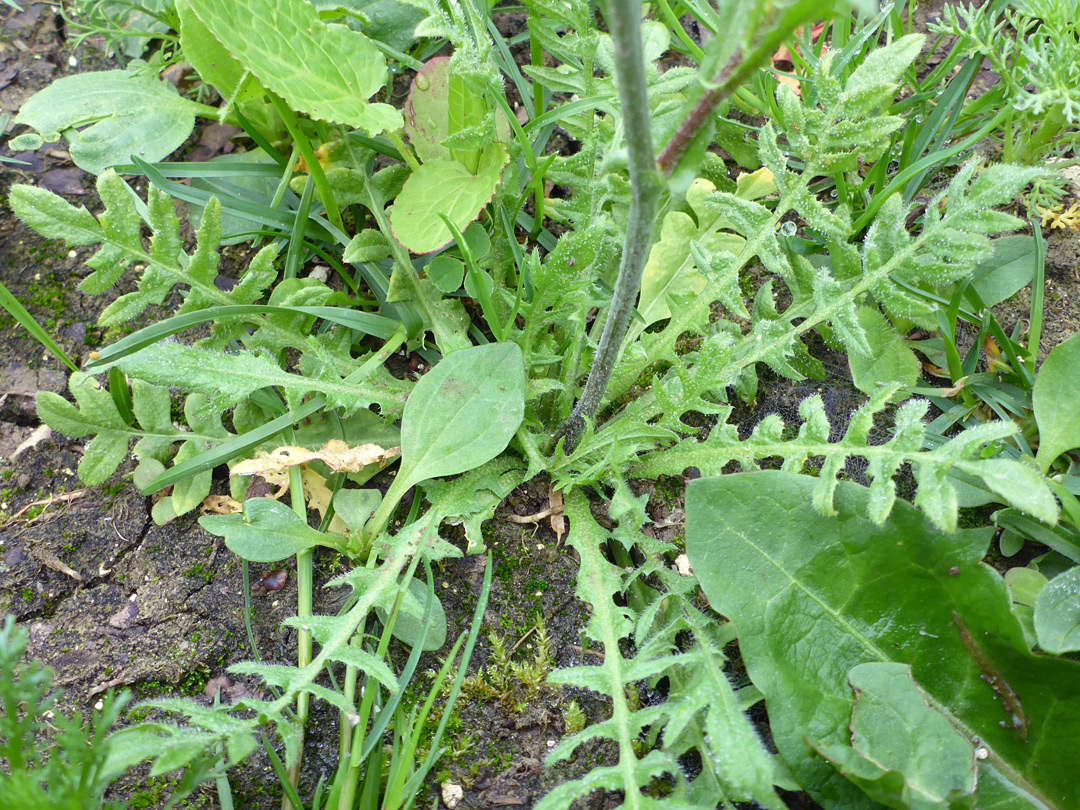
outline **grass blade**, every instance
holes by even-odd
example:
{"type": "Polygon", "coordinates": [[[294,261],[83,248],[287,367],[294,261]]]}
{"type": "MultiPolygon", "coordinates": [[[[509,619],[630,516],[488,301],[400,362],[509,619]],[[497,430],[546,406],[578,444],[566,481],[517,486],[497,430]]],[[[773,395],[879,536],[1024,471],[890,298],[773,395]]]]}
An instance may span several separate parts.
{"type": "Polygon", "coordinates": [[[73,371],[77,371],[78,367],[52,338],[36,321],[9,290],[0,282],[0,305],[39,342],[73,371]]]}

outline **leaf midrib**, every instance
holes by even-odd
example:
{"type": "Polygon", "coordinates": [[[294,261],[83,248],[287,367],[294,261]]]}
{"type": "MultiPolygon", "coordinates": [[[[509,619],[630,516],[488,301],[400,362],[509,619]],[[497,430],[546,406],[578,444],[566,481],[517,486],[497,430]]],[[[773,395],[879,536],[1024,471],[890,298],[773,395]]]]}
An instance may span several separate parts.
{"type": "MultiPolygon", "coordinates": [[[[738,537],[747,547],[751,548],[787,579],[789,583],[804,594],[838,625],[847,629],[848,633],[882,662],[895,662],[887,654],[840,614],[792,575],[761,547],[727,521],[723,515],[716,515],[718,523],[724,526],[725,530],[738,537]]],[[[1057,807],[1008,762],[984,741],[979,744],[989,752],[989,758],[1009,781],[1026,791],[1033,798],[1051,808],[1057,807]]],[[[952,726],[968,740],[979,738],[978,734],[959,718],[933,694],[923,690],[930,704],[949,721],[952,726]]]]}

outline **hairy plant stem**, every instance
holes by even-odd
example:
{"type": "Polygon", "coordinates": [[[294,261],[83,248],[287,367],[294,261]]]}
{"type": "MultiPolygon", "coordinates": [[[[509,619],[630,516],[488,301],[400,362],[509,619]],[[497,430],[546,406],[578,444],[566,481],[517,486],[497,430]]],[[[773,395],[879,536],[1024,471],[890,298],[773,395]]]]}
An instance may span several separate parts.
{"type": "Polygon", "coordinates": [[[651,245],[653,229],[664,184],[655,165],[641,32],[640,5],[636,0],[611,0],[607,22],[613,39],[618,89],[629,156],[629,172],[631,188],[631,205],[618,278],[599,346],[581,398],[561,430],[567,452],[572,451],[582,436],[587,422],[594,418],[610,377],[637,300],[644,265],[651,245]]]}
{"type": "MultiPolygon", "coordinates": [[[[309,549],[297,554],[298,617],[304,618],[312,616],[313,564],[312,551],[309,549]]],[[[289,770],[289,780],[295,788],[298,784],[306,722],[309,711],[309,693],[301,692],[297,697],[297,722],[298,750],[300,754],[289,770]]],[[[291,504],[294,512],[307,524],[307,512],[300,467],[294,466],[289,469],[291,504]]],[[[298,633],[298,668],[302,669],[310,665],[312,658],[312,636],[310,630],[300,629],[298,633]]],[[[287,795],[282,798],[282,810],[291,810],[292,804],[287,795]]],[[[290,442],[295,444],[295,432],[290,428],[287,432],[290,442]]]]}
{"type": "Polygon", "coordinates": [[[719,104],[739,91],[742,85],[747,84],[758,70],[798,26],[816,18],[822,11],[822,4],[816,0],[798,0],[791,5],[774,9],[762,19],[750,21],[752,35],[742,37],[745,46],[739,45],[706,88],[704,93],[672,136],[657,158],[657,164],[665,177],[670,176],[695,138],[708,123],[719,104]]]}

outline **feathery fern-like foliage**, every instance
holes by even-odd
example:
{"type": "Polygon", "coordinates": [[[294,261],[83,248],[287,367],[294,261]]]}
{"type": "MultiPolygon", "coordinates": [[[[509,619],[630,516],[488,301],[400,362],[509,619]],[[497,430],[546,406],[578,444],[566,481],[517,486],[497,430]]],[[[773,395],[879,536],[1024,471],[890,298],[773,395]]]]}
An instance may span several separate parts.
{"type": "Polygon", "coordinates": [[[612,699],[612,716],[562,741],[549,755],[549,763],[569,757],[578,746],[590,739],[609,739],[618,745],[618,763],[595,768],[584,777],[557,786],[536,807],[541,810],[567,807],[575,799],[597,789],[624,791],[623,808],[712,808],[723,796],[729,801],[754,801],[778,810],[783,806],[772,788],[775,767],[745,716],[723,669],[724,656],[709,633],[703,633],[689,652],[681,653],[674,645],[675,633],[688,626],[679,618],[655,632],[640,635],[635,656],[626,657],[622,648],[640,621],[634,609],[616,603],[627,591],[622,569],[605,559],[602,549],[613,537],[594,520],[585,494],[578,488],[569,495],[565,510],[572,526],[568,540],[582,559],[576,593],[593,607],[586,633],[604,648],[604,664],[557,670],[549,676],[549,682],[591,689],[612,699]],[[678,686],[667,702],[636,708],[627,695],[627,688],[642,680],[654,680],[668,674],[678,686]],[[691,782],[683,773],[677,757],[696,747],[704,760],[704,773],[691,782]],[[663,726],[662,743],[639,758],[636,741],[663,726]],[[692,722],[703,721],[704,732],[686,737],[692,722]]]}
{"type": "Polygon", "coordinates": [[[958,512],[955,482],[949,476],[954,468],[978,480],[1002,500],[1053,524],[1060,512],[1049,485],[1033,465],[1002,457],[983,457],[985,448],[1020,431],[1014,422],[993,422],[965,431],[933,450],[924,450],[925,417],[929,402],[917,399],[907,401],[895,412],[893,436],[883,444],[868,444],[875,417],[882,412],[897,392],[897,386],[884,387],[854,413],[841,440],[829,442],[830,425],[820,396],[803,400],[799,410],[802,423],[795,437],[785,438],[783,421],[775,414],[764,419],[746,440],[740,440],[736,426],[725,423],[725,413],[703,442],[684,441],[672,447],[647,453],[631,465],[631,476],[650,478],[660,475],[680,475],[689,467],[697,467],[704,476],[720,475],[727,464],[737,461],[744,470],[756,469],[756,463],[768,459],[781,459],[784,471],[803,472],[811,459],[822,458],[814,500],[815,508],[827,515],[834,514],[832,502],[840,474],[851,457],[864,458],[870,463],[865,473],[870,480],[869,518],[880,525],[888,516],[896,500],[894,477],[903,465],[910,464],[919,487],[914,501],[943,531],[955,531],[958,512]]]}

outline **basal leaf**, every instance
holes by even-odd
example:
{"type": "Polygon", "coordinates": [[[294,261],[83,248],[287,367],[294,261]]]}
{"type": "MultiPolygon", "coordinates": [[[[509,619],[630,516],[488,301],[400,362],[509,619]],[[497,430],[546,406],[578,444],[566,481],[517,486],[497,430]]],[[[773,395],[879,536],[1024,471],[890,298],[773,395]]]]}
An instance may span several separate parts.
{"type": "Polygon", "coordinates": [[[1074,335],[1053,349],[1039,368],[1032,394],[1034,413],[1039,429],[1039,447],[1035,458],[1045,472],[1054,460],[1064,452],[1080,446],[1080,386],[1077,382],[1080,377],[1080,335],[1074,335]]]}
{"type": "Polygon", "coordinates": [[[275,500],[267,498],[251,498],[245,502],[243,515],[209,515],[199,518],[200,525],[212,534],[225,538],[226,546],[241,558],[254,562],[276,562],[319,545],[338,549],[339,545],[334,537],[311,528],[288,506],[275,500]]]}
{"type": "Polygon", "coordinates": [[[183,144],[193,129],[195,115],[208,109],[180,96],[171,84],[148,75],[116,70],[80,74],[59,79],[26,101],[15,120],[15,124],[26,124],[39,132],[46,141],[55,142],[63,135],[69,139],[68,149],[76,165],[88,172],[98,174],[115,165],[130,163],[132,154],[150,162],[160,161],[183,144]]]}
{"type": "Polygon", "coordinates": [[[403,415],[401,436],[402,460],[398,478],[408,482],[399,485],[405,487],[426,479],[457,474],[474,468],[492,459],[504,450],[520,424],[524,414],[524,365],[520,348],[514,343],[498,343],[461,350],[449,355],[419,380],[406,403],[403,415]]]}
{"type": "Polygon", "coordinates": [[[1033,655],[1011,610],[1008,588],[997,572],[982,563],[993,530],[965,530],[950,536],[939,531],[906,502],[898,502],[880,528],[864,518],[869,492],[855,484],[840,482],[834,497],[837,519],[822,517],[811,508],[815,481],[805,476],[769,471],[692,481],[687,494],[687,552],[711,606],[735,624],[748,674],[765,696],[775,743],[798,781],[819,803],[833,810],[870,807],[863,793],[810,751],[805,737],[829,745],[847,742],[853,701],[846,675],[857,664],[892,661],[911,665],[913,677],[931,704],[967,740],[978,738],[978,807],[1072,809],[1080,804],[1072,741],[1080,730],[1080,663],[1033,655]]]}
{"type": "Polygon", "coordinates": [[[99,242],[104,238],[103,230],[92,214],[84,207],[75,207],[59,196],[45,189],[25,184],[17,184],[10,189],[9,204],[17,216],[42,236],[48,239],[64,239],[68,245],[84,245],[99,242]]]}
{"type": "Polygon", "coordinates": [[[402,127],[401,114],[390,105],[367,102],[386,82],[387,74],[384,56],[366,35],[343,26],[323,23],[314,7],[303,0],[235,0],[227,5],[215,0],[188,0],[192,9],[228,52],[268,89],[279,95],[294,109],[317,119],[358,128],[372,135],[402,127]],[[237,25],[238,20],[252,21],[251,25],[237,25]]]}
{"type": "Polygon", "coordinates": [[[847,677],[856,695],[852,717],[850,745],[814,745],[815,749],[836,766],[840,772],[874,798],[890,807],[949,810],[973,806],[976,783],[975,751],[972,742],[959,733],[940,712],[931,707],[925,694],[913,680],[910,665],[892,662],[870,662],[854,666],[847,677]]]}
{"type": "Polygon", "coordinates": [[[502,170],[510,158],[503,144],[493,144],[484,149],[476,175],[470,173],[463,164],[450,160],[431,160],[423,165],[409,177],[390,211],[390,221],[394,236],[413,253],[428,253],[448,244],[454,238],[438,215],[445,214],[460,231],[469,225],[491,199],[499,183],[502,170]]]}
{"type": "Polygon", "coordinates": [[[134,431],[125,423],[108,391],[101,388],[97,381],[79,372],[71,374],[69,388],[77,403],[77,407],[55,393],[40,390],[37,395],[37,408],[39,419],[53,429],[75,439],[90,435],[95,436],[86,446],[78,468],[78,473],[82,481],[89,486],[96,486],[106,482],[126,456],[134,431]]]}
{"type": "Polygon", "coordinates": [[[503,454],[453,479],[428,482],[425,486],[425,496],[432,505],[432,512],[452,525],[464,525],[468,545],[466,555],[482,553],[485,548],[482,527],[483,522],[493,517],[496,507],[518,486],[529,477],[524,465],[514,454],[503,454]]]}
{"type": "Polygon", "coordinates": [[[855,386],[869,396],[883,383],[898,383],[907,391],[917,382],[920,367],[918,360],[912,351],[905,344],[903,339],[876,307],[861,307],[856,313],[859,325],[862,329],[870,352],[866,354],[849,350],[849,364],[855,386]]]}
{"type": "MultiPolygon", "coordinates": [[[[229,354],[172,343],[159,343],[117,360],[116,364],[129,375],[159,385],[180,387],[185,390],[204,394],[216,403],[220,410],[243,401],[257,390],[269,386],[278,386],[284,391],[289,404],[298,405],[305,394],[315,391],[325,393],[333,406],[355,411],[379,401],[388,406],[391,400],[383,397],[387,392],[378,380],[347,382],[328,373],[317,377],[308,377],[286,372],[269,356],[251,352],[229,354]]],[[[390,409],[400,408],[401,393],[389,395],[398,404],[390,409]]]]}
{"type": "Polygon", "coordinates": [[[1060,574],[1045,585],[1035,598],[1034,625],[1040,647],[1049,652],[1057,654],[1080,651],[1080,565],[1060,574]]]}

